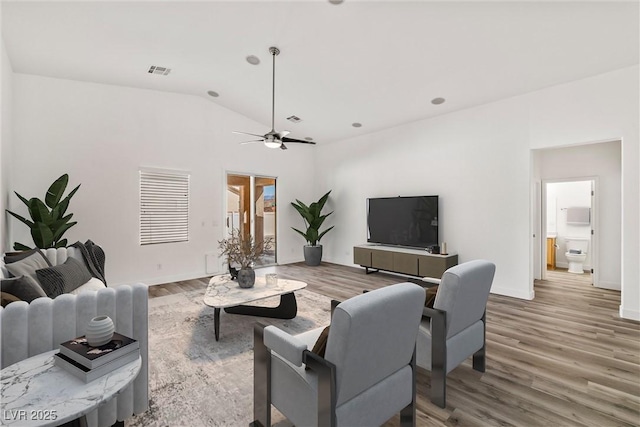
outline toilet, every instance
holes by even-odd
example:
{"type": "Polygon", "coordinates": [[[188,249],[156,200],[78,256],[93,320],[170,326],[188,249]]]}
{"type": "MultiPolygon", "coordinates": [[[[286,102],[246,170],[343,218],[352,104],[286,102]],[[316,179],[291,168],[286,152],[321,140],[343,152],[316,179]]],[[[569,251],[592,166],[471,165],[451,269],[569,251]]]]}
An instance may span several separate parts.
{"type": "Polygon", "coordinates": [[[573,238],[569,237],[565,239],[566,249],[565,256],[568,262],[568,273],[582,274],[584,273],[583,264],[586,259],[589,243],[589,239],[585,238],[573,238]]]}

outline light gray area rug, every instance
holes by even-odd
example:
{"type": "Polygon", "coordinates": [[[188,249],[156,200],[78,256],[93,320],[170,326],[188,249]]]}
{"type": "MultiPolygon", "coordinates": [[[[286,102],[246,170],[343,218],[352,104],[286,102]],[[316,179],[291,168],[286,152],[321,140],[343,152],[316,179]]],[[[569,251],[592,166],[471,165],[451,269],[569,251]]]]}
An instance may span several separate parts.
{"type": "MultiPolygon", "coordinates": [[[[149,300],[149,369],[150,409],[145,413],[128,420],[125,425],[129,427],[164,426],[247,426],[252,421],[253,403],[253,326],[257,321],[275,325],[292,334],[296,334],[329,324],[330,318],[330,298],[304,290],[296,292],[298,315],[292,320],[272,319],[221,313],[220,341],[215,342],[214,329],[214,309],[203,304],[204,290],[156,298],[149,300]]],[[[254,305],[276,306],[280,300],[277,296],[254,305]]]]}

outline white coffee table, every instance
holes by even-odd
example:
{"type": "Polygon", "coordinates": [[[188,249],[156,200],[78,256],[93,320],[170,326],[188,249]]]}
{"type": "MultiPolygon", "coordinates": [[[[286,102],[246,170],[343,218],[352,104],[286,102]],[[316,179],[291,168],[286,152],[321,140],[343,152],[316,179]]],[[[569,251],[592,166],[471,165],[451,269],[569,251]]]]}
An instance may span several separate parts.
{"type": "Polygon", "coordinates": [[[57,426],[85,415],[115,396],[132,382],[139,373],[142,364],[141,357],[93,381],[86,383],[54,364],[53,356],[59,350],[53,350],[29,358],[8,366],[0,371],[1,379],[0,425],[31,426],[57,426]]]}
{"type": "Polygon", "coordinates": [[[307,283],[299,281],[278,278],[276,285],[267,285],[264,277],[256,277],[255,284],[252,288],[240,288],[236,281],[231,280],[231,276],[227,274],[212,277],[210,281],[204,297],[204,303],[209,306],[214,307],[214,325],[216,342],[219,340],[220,310],[224,309],[226,313],[285,319],[290,319],[295,317],[297,313],[297,305],[294,292],[306,287],[307,283]],[[270,307],[248,306],[244,304],[276,296],[280,296],[280,304],[276,307],[270,307]]]}

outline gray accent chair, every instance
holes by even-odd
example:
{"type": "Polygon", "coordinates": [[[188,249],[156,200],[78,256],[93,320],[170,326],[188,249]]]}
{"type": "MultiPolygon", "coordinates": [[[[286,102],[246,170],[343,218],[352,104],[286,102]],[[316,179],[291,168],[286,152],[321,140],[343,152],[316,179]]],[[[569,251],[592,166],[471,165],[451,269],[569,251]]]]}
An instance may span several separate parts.
{"type": "Polygon", "coordinates": [[[473,355],[473,369],[484,373],[486,364],[485,356],[486,306],[495,272],[495,264],[484,260],[474,260],[453,267],[445,271],[441,279],[424,278],[425,281],[439,283],[433,309],[424,307],[424,316],[421,323],[416,346],[417,356],[417,365],[431,371],[431,401],[442,408],[446,407],[446,375],[469,357],[473,355]]]}
{"type": "Polygon", "coordinates": [[[416,426],[415,387],[415,345],[424,306],[425,292],[421,286],[410,283],[400,283],[359,295],[339,304],[332,302],[332,319],[324,359],[308,350],[313,347],[323,328],[292,336],[274,326],[256,325],[254,344],[254,419],[251,426],[271,426],[271,404],[297,426],[373,426],[382,424],[400,411],[401,426],[416,426]]]}

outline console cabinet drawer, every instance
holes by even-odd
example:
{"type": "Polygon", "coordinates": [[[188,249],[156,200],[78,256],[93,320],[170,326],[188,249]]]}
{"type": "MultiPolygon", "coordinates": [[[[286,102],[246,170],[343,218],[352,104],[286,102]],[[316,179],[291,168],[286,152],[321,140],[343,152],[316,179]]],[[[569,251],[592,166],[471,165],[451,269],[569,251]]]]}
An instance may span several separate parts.
{"type": "Polygon", "coordinates": [[[385,251],[378,250],[374,250],[372,253],[372,267],[378,269],[390,271],[393,271],[394,262],[393,253],[385,251]]]}
{"type": "Polygon", "coordinates": [[[458,264],[458,255],[453,255],[455,256],[441,257],[418,256],[418,275],[425,277],[441,278],[444,272],[449,268],[458,264]]]}
{"type": "Polygon", "coordinates": [[[372,267],[372,250],[356,247],[354,247],[354,264],[360,265],[364,267],[372,267]]]}
{"type": "Polygon", "coordinates": [[[393,267],[392,271],[400,273],[409,274],[414,276],[418,274],[418,261],[416,256],[412,254],[400,253],[393,253],[393,267]]]}

